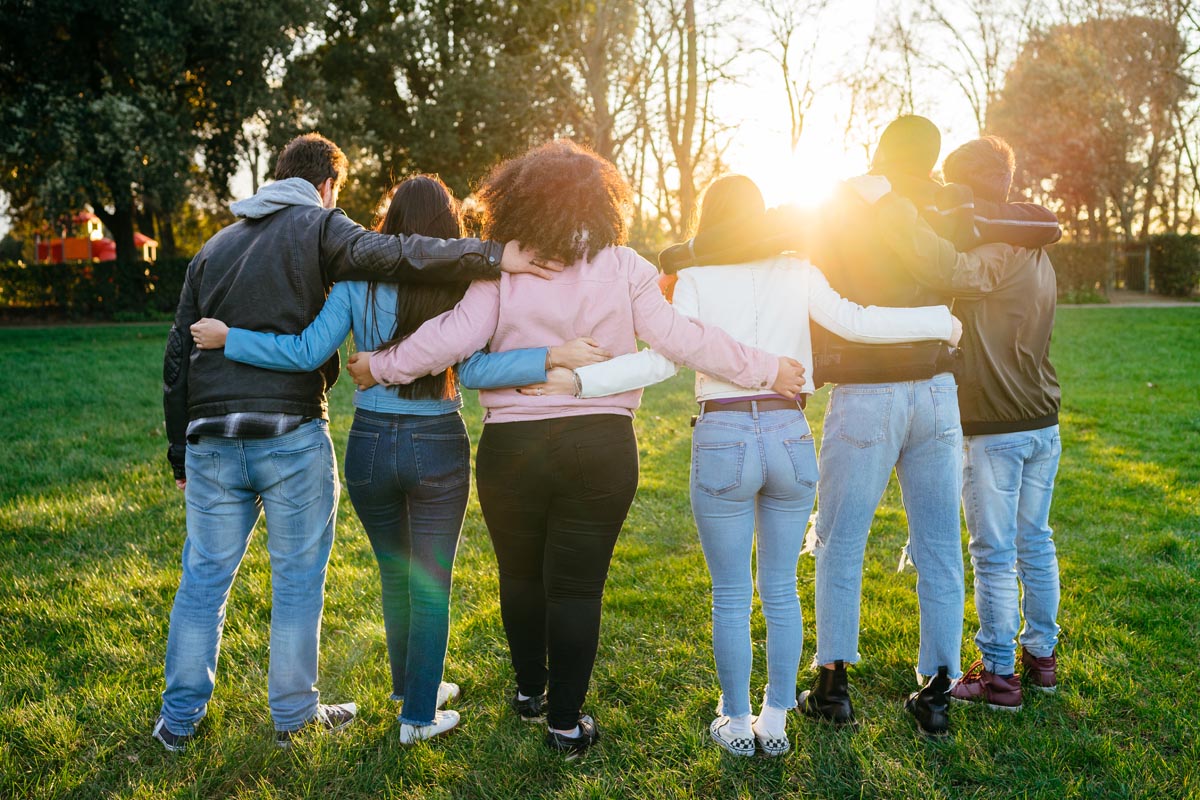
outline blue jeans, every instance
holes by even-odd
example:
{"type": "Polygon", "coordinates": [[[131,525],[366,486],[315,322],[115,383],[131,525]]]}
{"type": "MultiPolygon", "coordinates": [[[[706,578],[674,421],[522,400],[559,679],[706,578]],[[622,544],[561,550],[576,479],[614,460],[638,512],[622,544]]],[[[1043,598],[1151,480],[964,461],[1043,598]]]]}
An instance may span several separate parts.
{"type": "Polygon", "coordinates": [[[241,439],[205,436],[187,445],[186,464],[187,537],[183,546],[182,575],[171,614],[165,662],[165,687],[161,713],[170,732],[189,735],[205,714],[213,690],[229,592],[261,512],[266,514],[272,589],[268,701],[276,730],[297,730],[317,713],[318,648],[327,564],[333,540],[339,490],[334,453],[325,420],[313,420],[284,435],[259,439],[241,439]]]}
{"type": "Polygon", "coordinates": [[[752,551],[757,544],[757,585],[767,629],[767,704],[780,710],[795,706],[797,672],[803,643],[802,613],[797,594],[797,564],[816,491],[817,467],[813,437],[801,410],[775,410],[761,412],[706,411],[697,422],[693,437],[693,457],[690,486],[691,504],[712,582],[712,636],[715,660],[724,698],[724,714],[738,716],[750,713],[749,687],[752,665],[750,622],[754,586],[751,571],[752,551]]]}
{"type": "Polygon", "coordinates": [[[962,479],[962,437],[955,380],[949,373],[926,380],[876,384],[844,384],[833,389],[826,416],[820,455],[820,496],[816,526],[815,602],[818,663],[857,662],[863,562],[870,525],[894,467],[899,481],[909,528],[908,554],[916,566],[921,635],[916,672],[927,677],[946,665],[951,678],[959,677],[965,591],[958,502],[962,479]]]}
{"type": "Polygon", "coordinates": [[[374,550],[380,573],[382,606],[394,699],[404,699],[400,722],[426,726],[434,721],[438,688],[442,678],[447,645],[452,572],[469,494],[469,442],[463,421],[457,413],[429,416],[378,413],[359,409],[355,415],[347,444],[345,472],[348,494],[374,550]]]}
{"type": "Polygon", "coordinates": [[[1026,626],[1020,633],[1020,643],[1035,657],[1049,657],[1056,647],[1059,629],[1056,620],[1060,596],[1059,572],[1053,535],[1048,519],[1061,451],[1059,429],[1057,425],[1038,430],[966,437],[962,502],[969,532],[969,549],[974,572],[975,603],[981,627],[975,638],[987,670],[1005,676],[1015,672],[1014,643],[1023,612],[1026,626]],[[1022,596],[1018,588],[1018,578],[1024,591],[1022,596]]]}

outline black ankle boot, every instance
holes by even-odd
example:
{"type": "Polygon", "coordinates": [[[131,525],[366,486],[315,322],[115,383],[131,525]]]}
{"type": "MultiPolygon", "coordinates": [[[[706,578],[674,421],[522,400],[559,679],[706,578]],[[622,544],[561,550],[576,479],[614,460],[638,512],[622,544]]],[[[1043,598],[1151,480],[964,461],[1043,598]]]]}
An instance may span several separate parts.
{"type": "Polygon", "coordinates": [[[836,724],[846,724],[854,722],[854,715],[848,689],[848,680],[844,662],[837,660],[833,669],[819,668],[815,689],[802,691],[797,698],[798,707],[801,712],[810,717],[832,721],[836,724]]]}
{"type": "Polygon", "coordinates": [[[905,708],[915,719],[919,730],[925,735],[939,737],[949,733],[949,693],[951,682],[948,676],[948,667],[940,666],[936,675],[920,690],[911,694],[905,703],[905,708]]]}

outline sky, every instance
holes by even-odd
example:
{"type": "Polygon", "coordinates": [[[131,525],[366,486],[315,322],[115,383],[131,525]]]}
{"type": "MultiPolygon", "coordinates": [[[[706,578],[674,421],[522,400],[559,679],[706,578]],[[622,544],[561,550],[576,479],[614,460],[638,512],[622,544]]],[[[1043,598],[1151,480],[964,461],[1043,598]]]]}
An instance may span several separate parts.
{"type": "MultiPolygon", "coordinates": [[[[725,88],[715,101],[721,118],[734,126],[735,133],[726,157],[730,170],[747,175],[759,185],[769,206],[787,202],[807,206],[816,205],[831,193],[837,181],[866,171],[870,162],[862,146],[846,142],[843,127],[851,100],[845,88],[837,83],[835,75],[840,65],[860,63],[879,13],[877,0],[833,0],[831,7],[819,21],[814,72],[816,85],[821,86],[806,117],[803,136],[794,154],[790,147],[790,122],[782,71],[767,53],[750,50],[743,57],[743,77],[739,85],[725,88]]],[[[930,116],[943,133],[942,157],[959,145],[980,135],[969,105],[956,88],[940,83],[919,88],[914,99],[915,112],[930,116]]],[[[797,36],[797,46],[804,44],[802,38],[813,34],[802,30],[797,36]]],[[[761,28],[761,20],[747,23],[761,28]]]]}

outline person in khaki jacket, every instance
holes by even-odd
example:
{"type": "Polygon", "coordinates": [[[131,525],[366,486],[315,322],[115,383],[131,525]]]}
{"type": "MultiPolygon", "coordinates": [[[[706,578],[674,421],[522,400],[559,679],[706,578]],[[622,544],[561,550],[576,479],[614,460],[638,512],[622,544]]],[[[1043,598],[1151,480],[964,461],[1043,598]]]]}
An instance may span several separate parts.
{"type": "MultiPolygon", "coordinates": [[[[1049,354],[1056,302],[1056,276],[1045,250],[990,243],[962,255],[925,225],[913,225],[916,209],[897,201],[884,208],[885,236],[904,257],[919,260],[934,259],[962,273],[987,277],[971,290],[965,284],[953,311],[963,323],[962,358],[958,369],[959,403],[965,446],[962,499],[974,576],[975,603],[981,627],[974,638],[981,654],[951,691],[953,700],[984,702],[990,709],[1016,711],[1022,707],[1022,680],[1016,673],[1015,640],[1020,639],[1020,659],[1026,684],[1048,693],[1056,690],[1057,614],[1060,596],[1059,573],[1049,514],[1061,450],[1058,414],[1062,393],[1049,354]]],[[[1004,203],[1012,180],[1015,161],[1011,147],[1000,137],[988,136],[965,144],[947,156],[943,169],[948,180],[970,186],[977,197],[1004,203]]]]}

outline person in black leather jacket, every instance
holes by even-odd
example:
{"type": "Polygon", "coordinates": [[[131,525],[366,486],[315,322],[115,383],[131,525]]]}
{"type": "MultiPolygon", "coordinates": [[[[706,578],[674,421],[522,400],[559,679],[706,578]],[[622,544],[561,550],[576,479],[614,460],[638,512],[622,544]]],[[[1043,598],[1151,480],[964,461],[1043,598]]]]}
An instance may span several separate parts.
{"type": "Polygon", "coordinates": [[[548,275],[562,266],[539,261],[516,245],[468,239],[446,240],[370,232],[348,219],[335,203],[347,172],[347,160],[336,144],[314,133],[292,140],[279,155],[274,182],[230,209],[241,218],[209,239],[189,265],[164,359],[163,388],[169,459],[177,485],[186,493],[188,534],[183,547],[183,572],[173,606],[167,645],[162,709],[151,734],[169,751],[184,750],[211,699],[228,594],[259,514],[265,511],[272,570],[272,616],[268,699],[279,745],[289,746],[292,733],[310,724],[328,732],[346,726],[356,715],[354,704],[321,705],[316,687],[319,635],[326,569],[333,538],[339,485],[327,424],[327,393],[339,373],[336,354],[317,371],[283,374],[226,360],[221,352],[194,349],[189,327],[201,317],[217,317],[236,327],[297,334],[319,313],[332,281],[353,278],[392,281],[451,281],[499,278],[501,270],[548,275]]]}

